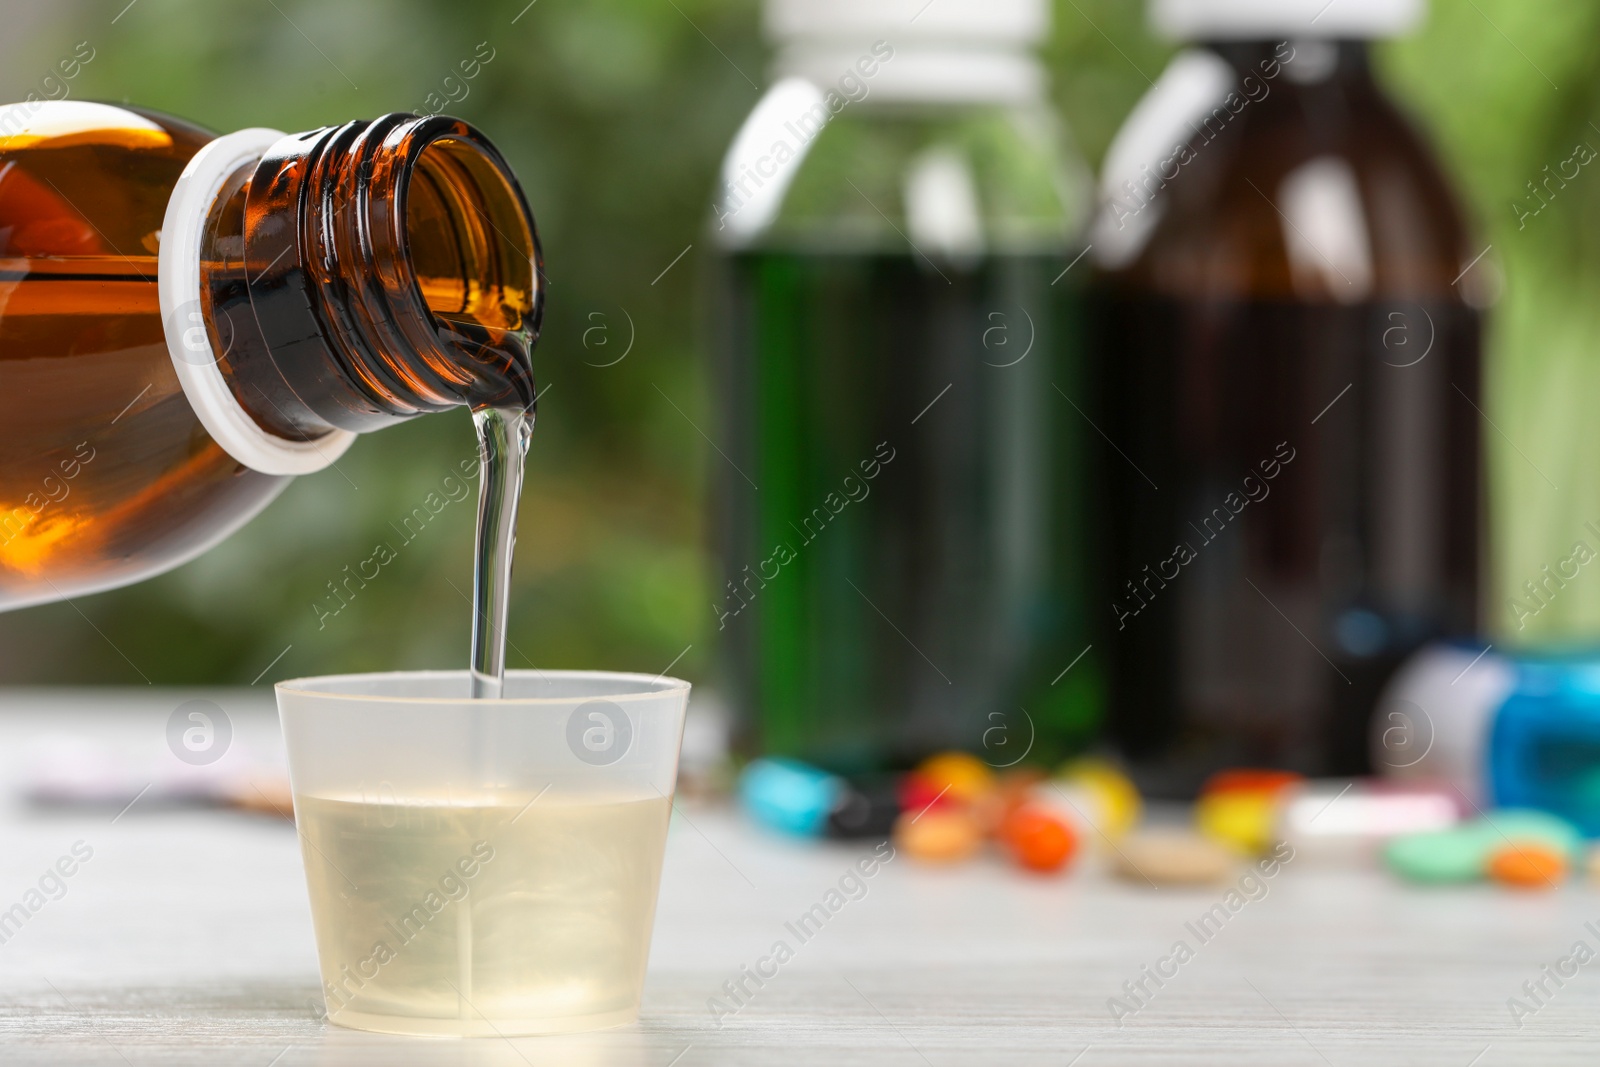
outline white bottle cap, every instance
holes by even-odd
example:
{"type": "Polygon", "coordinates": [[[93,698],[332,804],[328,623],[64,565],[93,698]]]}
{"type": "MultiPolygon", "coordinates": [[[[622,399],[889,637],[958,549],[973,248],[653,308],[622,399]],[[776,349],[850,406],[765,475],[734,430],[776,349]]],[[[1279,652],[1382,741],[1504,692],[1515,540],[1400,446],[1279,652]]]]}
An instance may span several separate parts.
{"type": "Polygon", "coordinates": [[[765,0],[765,35],[779,48],[773,66],[773,80],[802,77],[825,91],[836,89],[853,100],[873,98],[882,102],[1026,103],[1043,99],[1046,81],[1043,69],[1030,50],[1048,35],[1051,11],[1047,0],[765,0]]]}
{"type": "Polygon", "coordinates": [[[250,128],[216,138],[201,148],[187,163],[169,197],[158,254],[158,296],[167,345],[176,375],[195,414],[212,439],[233,458],[258,472],[276,475],[296,475],[314,472],[329,466],[352,445],[356,434],[336,428],[318,439],[295,442],[265,431],[235,398],[219,364],[225,353],[215,352],[200,305],[203,230],[211,207],[226,179],[240,168],[254,163],[285,134],[274,129],[250,128]]]}
{"type": "Polygon", "coordinates": [[[1045,39],[1050,27],[1050,10],[1046,0],[766,0],[764,12],[767,37],[778,44],[800,39],[843,39],[869,42],[880,38],[892,43],[939,40],[985,44],[1034,45],[1045,39]]]}
{"type": "Polygon", "coordinates": [[[1151,0],[1149,15],[1152,27],[1163,37],[1185,41],[1299,38],[1313,37],[1371,39],[1405,35],[1417,27],[1426,11],[1426,0],[1151,0]]]}

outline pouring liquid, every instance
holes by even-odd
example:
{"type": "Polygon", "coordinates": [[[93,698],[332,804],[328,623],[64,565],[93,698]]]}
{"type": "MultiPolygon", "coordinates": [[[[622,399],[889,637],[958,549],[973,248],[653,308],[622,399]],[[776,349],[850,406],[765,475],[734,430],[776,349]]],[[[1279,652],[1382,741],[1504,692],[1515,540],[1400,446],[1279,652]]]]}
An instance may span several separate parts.
{"type": "MultiPolygon", "coordinates": [[[[470,676],[472,699],[499,699],[504,692],[506,635],[511,575],[515,547],[516,519],[533,416],[518,407],[479,407],[472,412],[479,447],[480,487],[474,550],[470,676]]],[[[456,911],[456,957],[458,1017],[469,1021],[479,1011],[473,1004],[474,945],[473,908],[465,905],[456,911]]],[[[479,737],[476,742],[481,753],[483,742],[479,737]]]]}
{"type": "Polygon", "coordinates": [[[524,463],[533,421],[532,414],[515,407],[481,407],[472,412],[480,456],[480,490],[475,542],[470,676],[473,699],[497,699],[503,694],[507,620],[517,512],[523,480],[524,463]]]}

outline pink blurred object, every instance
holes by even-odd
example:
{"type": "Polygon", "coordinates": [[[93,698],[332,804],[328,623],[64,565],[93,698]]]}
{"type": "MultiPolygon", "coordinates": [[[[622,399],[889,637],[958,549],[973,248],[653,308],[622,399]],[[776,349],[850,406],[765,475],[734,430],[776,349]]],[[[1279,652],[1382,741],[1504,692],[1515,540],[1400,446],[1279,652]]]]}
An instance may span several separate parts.
{"type": "Polygon", "coordinates": [[[206,807],[226,806],[268,811],[277,810],[290,817],[287,776],[283,769],[255,758],[246,745],[236,742],[223,757],[208,765],[192,765],[157,754],[146,758],[120,747],[66,734],[53,734],[37,738],[25,747],[17,793],[24,802],[41,807],[126,809],[136,801],[141,808],[206,807]]]}
{"type": "Polygon", "coordinates": [[[1296,862],[1303,859],[1357,865],[1374,862],[1379,848],[1391,838],[1401,834],[1451,828],[1471,811],[1471,803],[1453,784],[1375,779],[1309,781],[1289,789],[1280,801],[1273,835],[1294,848],[1296,862]]]}

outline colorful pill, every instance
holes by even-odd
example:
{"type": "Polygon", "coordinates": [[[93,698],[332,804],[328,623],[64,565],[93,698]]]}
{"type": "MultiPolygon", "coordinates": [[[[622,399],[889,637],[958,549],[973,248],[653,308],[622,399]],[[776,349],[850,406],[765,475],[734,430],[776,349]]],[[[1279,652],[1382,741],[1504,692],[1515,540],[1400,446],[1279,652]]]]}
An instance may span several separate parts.
{"type": "Polygon", "coordinates": [[[1039,808],[1024,805],[1013,811],[1001,824],[999,838],[1015,862],[1026,869],[1044,873],[1060,870],[1067,865],[1077,848],[1077,835],[1066,822],[1050,812],[1039,808]]]}
{"type": "Polygon", "coordinates": [[[1059,772],[1058,782],[1081,790],[1091,798],[1091,809],[1083,812],[1095,829],[1113,839],[1122,837],[1137,824],[1142,813],[1142,800],[1138,789],[1128,777],[1110,763],[1100,759],[1084,758],[1067,763],[1059,772]]]}
{"type": "Polygon", "coordinates": [[[914,859],[928,863],[955,863],[969,858],[977,852],[983,843],[981,828],[974,816],[962,808],[931,808],[919,813],[907,811],[896,820],[892,837],[896,846],[914,859]]]}
{"type": "Polygon", "coordinates": [[[1487,862],[1490,876],[1503,885],[1523,889],[1553,889],[1566,874],[1567,862],[1563,853],[1546,845],[1531,841],[1515,841],[1494,851],[1487,862]]]}
{"type": "Polygon", "coordinates": [[[972,803],[994,788],[996,778],[990,766],[969,753],[952,751],[935,755],[917,766],[915,774],[959,802],[972,803]]]}
{"type": "Polygon", "coordinates": [[[1180,829],[1152,829],[1133,833],[1119,842],[1111,856],[1112,870],[1126,880],[1141,884],[1164,885],[1197,885],[1221,882],[1233,874],[1239,863],[1236,853],[1192,831],[1180,829]]]}
{"type": "Polygon", "coordinates": [[[1270,844],[1276,818],[1277,802],[1275,793],[1245,791],[1240,790],[1202,795],[1195,808],[1196,826],[1205,836],[1249,854],[1261,853],[1270,844]]]}
{"type": "Polygon", "coordinates": [[[1484,876],[1487,857],[1484,837],[1478,827],[1461,827],[1408,834],[1395,838],[1384,848],[1383,859],[1390,870],[1405,880],[1422,884],[1450,884],[1477,881],[1484,876]]]}
{"type": "Polygon", "coordinates": [[[750,762],[741,775],[738,790],[741,803],[747,813],[758,823],[783,832],[803,836],[814,836],[823,833],[830,814],[837,806],[847,787],[843,779],[796,760],[784,759],[761,759],[750,762]]]}
{"type": "Polygon", "coordinates": [[[947,787],[936,783],[916,771],[902,776],[897,791],[899,804],[902,810],[913,814],[931,809],[957,807],[960,803],[947,787]]]}
{"type": "Polygon", "coordinates": [[[1201,788],[1201,795],[1234,792],[1245,792],[1274,794],[1303,780],[1303,776],[1294,772],[1266,769],[1236,768],[1217,772],[1208,778],[1201,788]]]}

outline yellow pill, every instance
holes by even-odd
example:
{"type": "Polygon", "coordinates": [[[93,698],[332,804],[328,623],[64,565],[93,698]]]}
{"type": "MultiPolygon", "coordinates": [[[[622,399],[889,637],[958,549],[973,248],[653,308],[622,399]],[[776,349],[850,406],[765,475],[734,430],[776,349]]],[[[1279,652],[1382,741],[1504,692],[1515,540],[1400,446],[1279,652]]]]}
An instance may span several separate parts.
{"type": "Polygon", "coordinates": [[[952,800],[969,803],[975,802],[994,788],[995,780],[992,769],[981,760],[967,753],[952,751],[938,754],[923,762],[913,773],[952,800]]]}
{"type": "Polygon", "coordinates": [[[1271,844],[1278,797],[1272,793],[1247,791],[1217,793],[1202,796],[1197,803],[1195,812],[1197,828],[1206,836],[1250,854],[1262,852],[1271,844]]]}
{"type": "Polygon", "coordinates": [[[1112,838],[1120,838],[1136,825],[1142,813],[1142,798],[1137,788],[1131,780],[1108,762],[1091,757],[1070,762],[1062,768],[1059,778],[1068,783],[1082,787],[1092,796],[1095,810],[1091,817],[1097,829],[1112,838]]]}

